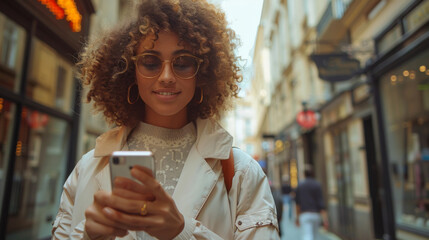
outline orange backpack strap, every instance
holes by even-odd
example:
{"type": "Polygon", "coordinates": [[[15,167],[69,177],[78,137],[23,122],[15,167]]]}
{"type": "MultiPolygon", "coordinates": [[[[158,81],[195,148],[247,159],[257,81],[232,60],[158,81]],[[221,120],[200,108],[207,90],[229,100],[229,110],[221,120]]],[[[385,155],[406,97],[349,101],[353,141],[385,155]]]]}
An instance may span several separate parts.
{"type": "Polygon", "coordinates": [[[224,176],[224,180],[227,191],[228,193],[231,188],[232,184],[232,180],[234,176],[235,173],[234,168],[234,161],[233,150],[231,149],[229,158],[225,160],[221,160],[223,174],[224,176]]]}

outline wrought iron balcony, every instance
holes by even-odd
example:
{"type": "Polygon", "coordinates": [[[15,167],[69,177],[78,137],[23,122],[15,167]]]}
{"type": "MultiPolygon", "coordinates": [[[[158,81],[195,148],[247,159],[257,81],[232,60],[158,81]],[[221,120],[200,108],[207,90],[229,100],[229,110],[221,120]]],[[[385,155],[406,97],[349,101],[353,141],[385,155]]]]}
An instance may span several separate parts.
{"type": "Polygon", "coordinates": [[[317,30],[318,36],[322,36],[325,31],[331,24],[333,22],[342,18],[348,7],[353,0],[331,0],[328,5],[322,17],[317,26],[317,30]]]}

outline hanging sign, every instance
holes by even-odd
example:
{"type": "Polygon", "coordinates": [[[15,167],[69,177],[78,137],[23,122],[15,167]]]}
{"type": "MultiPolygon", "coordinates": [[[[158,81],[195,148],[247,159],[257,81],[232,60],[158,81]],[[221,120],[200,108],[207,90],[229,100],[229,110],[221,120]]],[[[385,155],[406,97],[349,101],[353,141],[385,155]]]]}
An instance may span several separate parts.
{"type": "Polygon", "coordinates": [[[336,82],[348,80],[361,72],[360,63],[357,59],[351,58],[348,54],[344,53],[333,53],[329,54],[312,54],[310,57],[315,63],[318,69],[319,77],[323,80],[331,82],[336,82]]]}
{"type": "Polygon", "coordinates": [[[297,122],[300,126],[304,128],[309,129],[313,127],[317,124],[317,117],[315,112],[310,110],[306,110],[298,113],[296,118],[297,122]]]}

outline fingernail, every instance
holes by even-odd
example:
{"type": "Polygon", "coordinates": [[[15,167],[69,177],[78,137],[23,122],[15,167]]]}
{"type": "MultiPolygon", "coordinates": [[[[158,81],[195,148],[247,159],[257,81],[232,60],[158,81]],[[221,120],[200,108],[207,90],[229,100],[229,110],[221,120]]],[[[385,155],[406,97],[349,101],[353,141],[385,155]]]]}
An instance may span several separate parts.
{"type": "Polygon", "coordinates": [[[114,213],[112,209],[105,207],[107,208],[103,208],[104,213],[106,213],[108,215],[113,215],[114,213]]]}

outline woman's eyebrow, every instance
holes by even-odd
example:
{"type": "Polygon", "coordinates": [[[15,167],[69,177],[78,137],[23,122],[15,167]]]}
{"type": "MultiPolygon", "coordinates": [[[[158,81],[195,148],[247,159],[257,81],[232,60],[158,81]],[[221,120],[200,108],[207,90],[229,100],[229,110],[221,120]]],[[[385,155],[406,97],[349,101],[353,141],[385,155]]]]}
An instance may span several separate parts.
{"type": "Polygon", "coordinates": [[[160,52],[153,50],[150,49],[146,50],[138,54],[148,53],[156,55],[161,55],[160,52]]]}
{"type": "MultiPolygon", "coordinates": [[[[178,55],[186,53],[187,54],[192,54],[191,51],[184,49],[180,49],[175,51],[171,54],[174,55],[178,55]]],[[[159,56],[161,56],[161,53],[158,51],[150,49],[148,49],[138,54],[143,54],[148,53],[153,54],[159,56]]]]}
{"type": "Polygon", "coordinates": [[[179,49],[181,50],[177,50],[173,52],[173,55],[177,55],[185,53],[190,54],[192,53],[188,50],[184,49],[179,49]]]}

